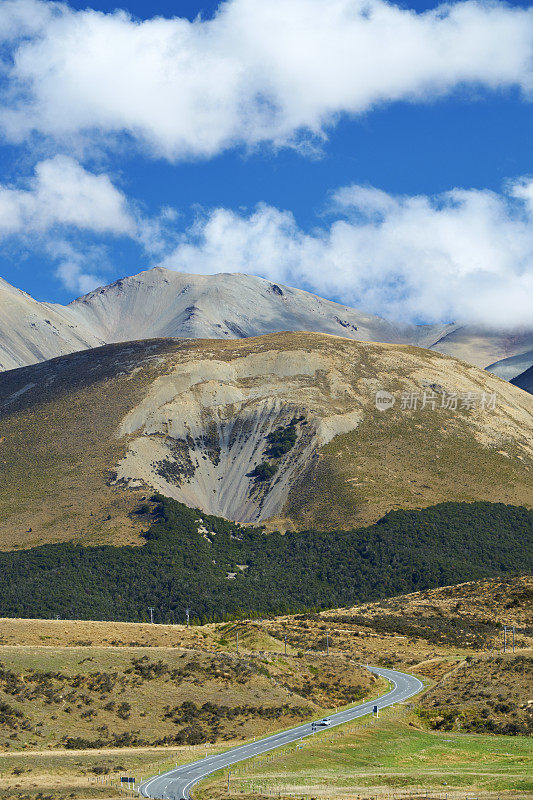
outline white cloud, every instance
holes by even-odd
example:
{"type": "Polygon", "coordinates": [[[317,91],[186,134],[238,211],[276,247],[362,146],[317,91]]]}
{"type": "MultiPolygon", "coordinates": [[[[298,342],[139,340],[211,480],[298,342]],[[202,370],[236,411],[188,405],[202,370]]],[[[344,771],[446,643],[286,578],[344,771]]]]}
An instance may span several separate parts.
{"type": "Polygon", "coordinates": [[[90,173],[71,157],[59,156],[39,162],[31,179],[15,186],[0,185],[0,238],[11,245],[45,253],[54,262],[56,275],[71,292],[83,293],[106,281],[101,276],[113,269],[106,245],[96,243],[108,234],[134,242],[151,260],[160,259],[165,266],[197,273],[232,271],[262,275],[276,281],[299,286],[394,319],[433,321],[455,319],[499,325],[533,325],[531,298],[533,294],[533,179],[523,178],[508,183],[502,192],[457,189],[435,196],[395,196],[373,187],[353,185],[339,189],[332,195],[329,211],[331,221],[310,232],[301,230],[292,213],[262,204],[249,214],[221,208],[202,214],[186,232],[179,234],[176,210],[164,207],[157,215],[147,216],[112,183],[108,175],[90,173]]]}
{"type": "Polygon", "coordinates": [[[510,193],[515,197],[523,200],[527,207],[532,218],[533,218],[533,179],[524,178],[515,182],[510,185],[510,193]]]}
{"type": "Polygon", "coordinates": [[[39,162],[35,168],[35,175],[28,183],[27,188],[16,188],[0,184],[0,235],[43,233],[57,226],[69,226],[102,234],[133,235],[135,231],[135,222],[128,210],[125,197],[112,183],[107,174],[96,175],[87,171],[75,160],[64,155],[39,162]]]}
{"type": "Polygon", "coordinates": [[[0,240],[11,251],[25,253],[29,250],[44,253],[56,264],[55,273],[69,291],[84,293],[105,282],[101,274],[112,270],[107,247],[96,243],[106,236],[121,237],[134,241],[150,259],[159,258],[177,242],[176,223],[177,213],[174,208],[164,207],[155,215],[148,216],[140,206],[126,197],[112,182],[108,175],[90,173],[73,158],[61,155],[39,162],[35,167],[34,176],[13,186],[0,184],[0,240]]]}
{"type": "Polygon", "coordinates": [[[20,42],[23,38],[34,36],[45,27],[56,14],[61,14],[63,9],[62,5],[51,2],[45,3],[36,0],[3,0],[0,16],[0,36],[4,42],[20,42]]]}
{"type": "Polygon", "coordinates": [[[371,312],[397,319],[425,321],[456,320],[506,326],[532,325],[533,269],[533,208],[528,201],[533,195],[533,180],[511,183],[501,195],[490,191],[456,189],[438,196],[392,196],[371,187],[352,186],[341,189],[332,198],[336,217],[330,225],[306,234],[298,226],[291,213],[261,205],[249,216],[218,208],[196,222],[164,265],[179,270],[208,274],[225,270],[257,274],[279,282],[300,286],[371,312]]]}
{"type": "Polygon", "coordinates": [[[49,242],[47,252],[57,263],[54,274],[67,289],[77,295],[83,295],[106,283],[106,279],[102,275],[102,262],[107,262],[107,254],[99,248],[91,247],[81,252],[67,241],[49,242]]]}
{"type": "Polygon", "coordinates": [[[359,114],[379,104],[400,100],[426,101],[466,84],[498,89],[516,84],[527,94],[533,89],[532,66],[533,17],[530,10],[495,2],[468,0],[419,13],[381,0],[227,0],[212,20],[154,19],[138,22],[122,11],[105,14],[90,10],[76,11],[63,4],[40,0],[5,0],[0,6],[0,38],[4,43],[4,88],[0,126],[9,139],[20,142],[34,132],[67,142],[95,137],[109,145],[114,136],[125,133],[152,154],[174,159],[193,156],[209,157],[234,144],[252,146],[265,141],[280,146],[323,135],[341,113],[359,114]]]}
{"type": "Polygon", "coordinates": [[[109,267],[107,250],[87,241],[81,246],[77,241],[82,234],[101,236],[109,235],[140,239],[140,228],[150,230],[154,223],[132,211],[126,198],[113,184],[107,175],[90,173],[71,157],[57,156],[37,163],[32,178],[15,186],[0,185],[0,239],[24,253],[29,249],[43,253],[56,264],[55,275],[69,291],[82,294],[106,282],[101,276],[109,267]]]}

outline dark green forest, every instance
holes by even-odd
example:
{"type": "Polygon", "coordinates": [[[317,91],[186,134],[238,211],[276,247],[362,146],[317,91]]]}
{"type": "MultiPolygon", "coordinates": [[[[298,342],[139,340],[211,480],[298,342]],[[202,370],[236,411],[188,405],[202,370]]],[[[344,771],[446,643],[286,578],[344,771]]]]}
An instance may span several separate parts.
{"type": "Polygon", "coordinates": [[[249,616],[308,611],[343,606],[419,590],[508,573],[525,573],[533,568],[533,512],[523,508],[485,502],[440,504],[423,510],[393,511],[371,526],[349,531],[311,531],[266,534],[262,529],[243,526],[208,515],[161,496],[154,496],[153,503],[137,510],[146,517],[145,545],[85,547],[71,543],[47,545],[19,552],[0,552],[0,616],[49,618],[58,615],[64,618],[138,621],[147,620],[148,606],[156,607],[155,622],[183,622],[187,607],[196,623],[249,616]],[[209,534],[198,533],[200,518],[209,534]]]}

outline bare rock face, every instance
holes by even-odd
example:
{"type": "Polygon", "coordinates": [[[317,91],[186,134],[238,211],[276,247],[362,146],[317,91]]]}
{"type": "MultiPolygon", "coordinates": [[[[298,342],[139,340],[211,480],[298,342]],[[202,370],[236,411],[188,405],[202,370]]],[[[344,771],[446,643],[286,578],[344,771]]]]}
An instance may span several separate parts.
{"type": "Polygon", "coordinates": [[[193,507],[242,522],[255,522],[279,514],[295,484],[320,449],[337,434],[355,428],[362,415],[357,409],[348,410],[344,401],[325,394],[325,383],[330,383],[328,359],[322,355],[297,350],[286,352],[263,352],[226,362],[207,360],[181,366],[155,382],[143,402],[129,413],[119,428],[118,437],[137,435],[117,470],[117,479],[133,486],[147,484],[193,507]],[[290,429],[295,440],[283,456],[268,460],[272,437],[290,429]],[[272,477],[259,478],[255,471],[262,464],[268,464],[276,470],[272,477]],[[316,378],[324,374],[324,383],[316,378]]]}
{"type": "Polygon", "coordinates": [[[64,307],[35,301],[31,297],[0,280],[0,369],[10,369],[102,344],[163,337],[222,339],[237,339],[280,331],[309,330],[339,335],[363,341],[381,340],[399,342],[416,337],[423,346],[433,335],[432,331],[397,325],[296,289],[281,287],[266,280],[248,275],[224,274],[209,276],[192,275],[156,268],[98,289],[64,307]]]}
{"type": "Polygon", "coordinates": [[[120,478],[134,485],[149,484],[164,494],[209,513],[242,522],[255,522],[279,513],[292,487],[319,444],[316,428],[308,423],[299,423],[297,446],[282,461],[278,480],[271,486],[255,479],[253,472],[263,461],[269,435],[281,427],[287,427],[295,418],[299,418],[301,409],[275,400],[263,400],[251,403],[237,403],[232,406],[233,416],[229,416],[227,408],[210,409],[202,414],[203,419],[189,420],[185,431],[166,436],[156,432],[135,440],[116,471],[120,478]]]}
{"type": "Polygon", "coordinates": [[[193,275],[155,268],[97,289],[65,306],[37,302],[30,297],[0,280],[0,370],[10,369],[101,344],[161,337],[173,337],[197,339],[238,339],[285,331],[307,331],[331,334],[354,340],[409,344],[436,350],[484,368],[497,361],[523,355],[527,363],[514,373],[510,365],[500,374],[509,380],[532,363],[533,331],[493,331],[457,324],[413,325],[395,323],[319,297],[304,291],[276,284],[258,277],[240,274],[193,275]]]}

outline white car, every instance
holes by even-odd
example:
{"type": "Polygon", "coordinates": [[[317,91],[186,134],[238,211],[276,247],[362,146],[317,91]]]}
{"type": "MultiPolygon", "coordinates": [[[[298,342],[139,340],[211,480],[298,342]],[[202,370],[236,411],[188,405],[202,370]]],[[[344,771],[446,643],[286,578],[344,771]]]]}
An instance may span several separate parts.
{"type": "Polygon", "coordinates": [[[331,725],[331,719],[329,718],[324,718],[323,720],[319,721],[318,725],[329,726],[331,725]]]}

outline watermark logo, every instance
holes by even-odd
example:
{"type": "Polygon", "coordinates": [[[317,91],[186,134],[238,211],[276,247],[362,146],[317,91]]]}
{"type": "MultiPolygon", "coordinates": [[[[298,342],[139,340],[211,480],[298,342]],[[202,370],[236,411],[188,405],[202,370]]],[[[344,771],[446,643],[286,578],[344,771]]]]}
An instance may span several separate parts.
{"type": "Polygon", "coordinates": [[[375,398],[375,402],[376,408],[380,411],[384,411],[393,407],[396,401],[395,396],[384,390],[380,390],[376,392],[375,398]]]}
{"type": "MultiPolygon", "coordinates": [[[[440,409],[452,411],[470,411],[478,409],[482,411],[495,410],[497,403],[497,393],[475,392],[448,392],[444,390],[438,392],[427,390],[429,391],[403,391],[400,396],[399,408],[403,411],[428,409],[434,411],[440,409]]],[[[394,395],[384,390],[378,390],[375,395],[375,405],[378,410],[383,411],[390,409],[395,405],[396,399],[394,395]]]]}

